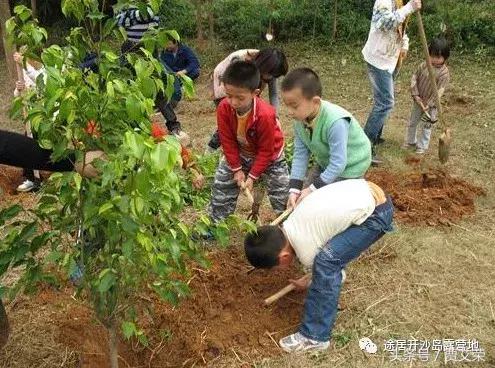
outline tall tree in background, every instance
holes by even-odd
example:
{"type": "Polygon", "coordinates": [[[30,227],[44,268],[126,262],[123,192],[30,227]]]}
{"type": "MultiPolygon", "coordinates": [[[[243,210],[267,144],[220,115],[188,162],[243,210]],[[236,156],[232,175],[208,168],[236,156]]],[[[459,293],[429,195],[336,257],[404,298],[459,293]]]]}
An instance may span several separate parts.
{"type": "Polygon", "coordinates": [[[16,67],[13,58],[12,48],[8,45],[6,32],[5,25],[6,20],[11,16],[10,8],[8,0],[0,0],[0,36],[2,39],[2,43],[9,76],[9,82],[13,84],[16,79],[16,67]]]}
{"type": "Polygon", "coordinates": [[[338,6],[338,0],[333,0],[334,4],[333,19],[332,38],[334,40],[336,39],[337,33],[337,24],[338,16],[337,18],[338,6]]]}
{"type": "Polygon", "coordinates": [[[31,0],[31,10],[34,18],[37,18],[38,17],[37,6],[37,1],[35,0],[31,0]]]}

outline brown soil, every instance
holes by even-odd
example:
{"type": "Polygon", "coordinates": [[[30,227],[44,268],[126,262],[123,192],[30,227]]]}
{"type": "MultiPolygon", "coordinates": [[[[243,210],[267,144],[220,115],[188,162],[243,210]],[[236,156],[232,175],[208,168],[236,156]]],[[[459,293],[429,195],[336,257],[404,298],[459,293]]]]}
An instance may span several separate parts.
{"type": "MultiPolygon", "coordinates": [[[[211,254],[212,266],[206,271],[196,269],[190,280],[192,295],[175,308],[152,297],[143,296],[140,323],[150,339],[150,345],[146,348],[137,343],[121,342],[119,349],[120,356],[125,362],[121,366],[144,367],[175,367],[211,364],[217,359],[224,356],[259,358],[281,353],[274,341],[296,330],[301,314],[304,294],[295,292],[288,295],[280,302],[268,307],[263,307],[263,300],[283,287],[287,285],[288,279],[298,277],[300,273],[293,269],[282,271],[270,271],[258,270],[248,273],[249,268],[240,249],[235,246],[228,250],[211,254]]],[[[109,367],[107,354],[107,335],[105,329],[95,321],[91,310],[76,302],[65,293],[47,289],[40,294],[35,302],[43,304],[61,304],[65,306],[58,319],[59,342],[79,352],[81,366],[90,368],[109,367]]]]}
{"type": "Polygon", "coordinates": [[[421,173],[417,172],[403,174],[391,173],[383,169],[370,171],[366,178],[380,185],[392,198],[396,211],[395,218],[400,222],[410,225],[427,225],[431,226],[446,225],[457,222],[464,217],[475,212],[474,202],[477,196],[485,195],[484,190],[465,181],[451,176],[447,173],[438,170],[421,173]]]}
{"type": "Polygon", "coordinates": [[[0,165],[0,194],[7,194],[12,195],[16,193],[16,187],[22,183],[22,169],[12,167],[4,165],[0,165]]]}

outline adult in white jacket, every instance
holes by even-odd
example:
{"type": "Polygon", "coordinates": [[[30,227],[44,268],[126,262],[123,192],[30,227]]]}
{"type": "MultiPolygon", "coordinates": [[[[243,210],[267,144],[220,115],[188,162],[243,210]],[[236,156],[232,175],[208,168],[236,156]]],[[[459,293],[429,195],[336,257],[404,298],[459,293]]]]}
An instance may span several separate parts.
{"type": "Polygon", "coordinates": [[[373,163],[379,165],[380,161],[376,156],[375,147],[380,141],[384,124],[394,105],[394,91],[393,74],[401,54],[405,57],[409,44],[404,25],[407,16],[420,9],[422,4],[420,0],[411,0],[403,7],[403,0],[375,0],[369,35],[362,52],[368,68],[368,73],[372,88],[374,102],[372,110],[367,120],[364,130],[373,145],[373,163]]]}

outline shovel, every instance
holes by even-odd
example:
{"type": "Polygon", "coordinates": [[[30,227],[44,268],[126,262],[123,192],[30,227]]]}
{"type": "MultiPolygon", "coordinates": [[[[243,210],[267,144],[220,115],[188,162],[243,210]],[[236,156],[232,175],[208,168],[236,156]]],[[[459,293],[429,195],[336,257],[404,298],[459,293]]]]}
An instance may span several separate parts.
{"type": "Polygon", "coordinates": [[[439,147],[438,152],[440,163],[445,164],[448,160],[450,151],[451,135],[451,131],[443,117],[443,113],[434,71],[429,56],[428,46],[421,14],[419,10],[417,13],[418,25],[418,29],[429,74],[430,82],[433,88],[435,103],[438,110],[438,119],[443,131],[439,138],[439,147]]]}

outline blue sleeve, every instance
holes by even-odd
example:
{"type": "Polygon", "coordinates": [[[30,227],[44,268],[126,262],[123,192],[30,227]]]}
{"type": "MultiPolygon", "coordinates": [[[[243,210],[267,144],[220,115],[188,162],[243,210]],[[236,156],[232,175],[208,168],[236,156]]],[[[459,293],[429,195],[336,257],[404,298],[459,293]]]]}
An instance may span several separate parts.
{"type": "Polygon", "coordinates": [[[279,104],[279,98],[278,93],[277,80],[274,78],[268,82],[268,84],[269,100],[271,105],[274,107],[278,114],[279,104]]]}
{"type": "Polygon", "coordinates": [[[200,64],[198,59],[196,55],[192,49],[186,46],[184,46],[184,50],[185,56],[187,60],[187,64],[186,71],[189,77],[193,79],[197,78],[199,75],[200,68],[200,64]]]}
{"type": "Polygon", "coordinates": [[[328,142],[330,154],[330,161],[327,167],[315,181],[313,184],[317,189],[333,182],[343,173],[347,164],[347,148],[349,128],[350,122],[346,119],[342,118],[334,122],[332,126],[328,131],[328,142]]]}
{"type": "Polygon", "coordinates": [[[298,189],[301,190],[303,185],[304,178],[306,174],[310,155],[310,151],[299,136],[296,130],[294,137],[294,148],[290,179],[290,188],[298,189]]]}

